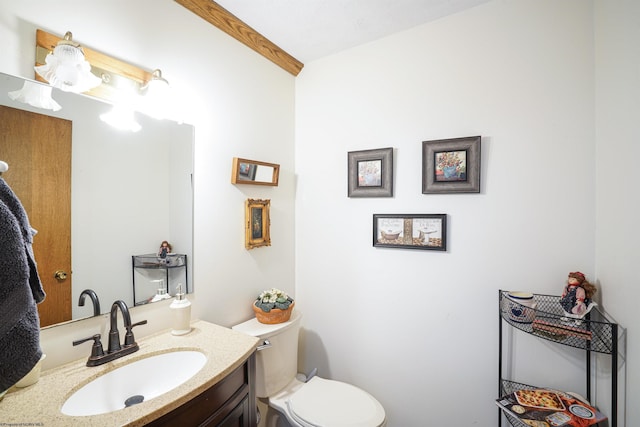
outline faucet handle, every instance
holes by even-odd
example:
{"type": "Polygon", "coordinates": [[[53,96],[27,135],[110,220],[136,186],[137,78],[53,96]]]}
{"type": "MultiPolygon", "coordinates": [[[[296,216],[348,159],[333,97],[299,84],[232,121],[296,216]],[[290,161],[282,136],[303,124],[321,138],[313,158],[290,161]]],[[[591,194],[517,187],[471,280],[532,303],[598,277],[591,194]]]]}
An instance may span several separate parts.
{"type": "Polygon", "coordinates": [[[104,353],[101,341],[101,336],[102,335],[98,334],[93,335],[93,336],[77,340],[72,342],[73,346],[75,346],[90,340],[94,341],[92,348],[90,359],[103,356],[104,353]]]}
{"type": "Polygon", "coordinates": [[[136,344],[135,341],[134,336],[132,331],[133,327],[141,325],[147,324],[147,320],[142,320],[126,327],[126,332],[125,337],[124,346],[128,346],[136,344]]]}

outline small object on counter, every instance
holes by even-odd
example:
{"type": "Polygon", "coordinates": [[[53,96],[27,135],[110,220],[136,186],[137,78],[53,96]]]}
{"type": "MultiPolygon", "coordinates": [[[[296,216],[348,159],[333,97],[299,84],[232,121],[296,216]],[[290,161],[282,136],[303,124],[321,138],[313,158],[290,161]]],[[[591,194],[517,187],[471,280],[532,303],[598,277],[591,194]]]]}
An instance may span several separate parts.
{"type": "Polygon", "coordinates": [[[158,288],[156,294],[151,298],[149,302],[155,302],[171,298],[171,295],[166,292],[166,289],[162,288],[158,288]]]}
{"type": "Polygon", "coordinates": [[[148,300],[148,302],[155,302],[171,298],[171,295],[167,293],[166,288],[164,283],[164,279],[157,279],[155,280],[151,280],[151,282],[157,284],[157,290],[155,295],[148,300]]]}
{"type": "Polygon", "coordinates": [[[191,303],[186,297],[184,292],[182,292],[182,284],[178,284],[176,296],[174,300],[170,305],[170,308],[173,313],[173,327],[171,333],[174,335],[185,335],[191,331],[190,323],[191,317],[191,303]]]}
{"type": "Polygon", "coordinates": [[[40,359],[28,374],[26,375],[19,381],[15,385],[16,387],[21,388],[27,387],[36,383],[40,378],[41,369],[43,360],[46,358],[46,354],[43,353],[40,359]]]}

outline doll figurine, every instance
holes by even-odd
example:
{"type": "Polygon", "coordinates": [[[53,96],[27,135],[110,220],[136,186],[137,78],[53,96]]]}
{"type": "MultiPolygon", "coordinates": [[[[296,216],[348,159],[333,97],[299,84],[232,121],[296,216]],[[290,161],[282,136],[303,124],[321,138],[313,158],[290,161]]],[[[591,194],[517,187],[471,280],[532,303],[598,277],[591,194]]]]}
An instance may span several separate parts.
{"type": "Polygon", "coordinates": [[[165,259],[166,258],[168,253],[171,253],[172,247],[166,240],[162,242],[158,252],[158,256],[163,259],[165,259]]]}
{"type": "Polygon", "coordinates": [[[577,317],[581,318],[589,312],[593,305],[597,305],[592,301],[592,297],[597,291],[595,286],[587,281],[583,273],[579,272],[571,272],[568,276],[567,283],[563,291],[560,303],[565,312],[572,317],[577,317]]]}

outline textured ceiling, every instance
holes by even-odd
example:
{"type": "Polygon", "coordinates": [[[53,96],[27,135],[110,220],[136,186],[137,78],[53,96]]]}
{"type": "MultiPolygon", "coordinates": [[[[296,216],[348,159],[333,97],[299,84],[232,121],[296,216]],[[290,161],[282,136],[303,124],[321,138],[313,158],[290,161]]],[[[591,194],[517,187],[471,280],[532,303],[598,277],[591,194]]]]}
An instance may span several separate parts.
{"type": "Polygon", "coordinates": [[[248,25],[295,58],[304,63],[431,21],[485,3],[491,0],[214,0],[219,4],[248,25]]]}

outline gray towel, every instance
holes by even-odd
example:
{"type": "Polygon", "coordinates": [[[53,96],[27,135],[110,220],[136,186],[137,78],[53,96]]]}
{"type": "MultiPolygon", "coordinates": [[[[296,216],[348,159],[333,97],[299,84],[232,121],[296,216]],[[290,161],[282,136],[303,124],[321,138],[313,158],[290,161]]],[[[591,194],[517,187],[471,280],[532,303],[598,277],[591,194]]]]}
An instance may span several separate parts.
{"type": "Polygon", "coordinates": [[[27,214],[21,202],[6,182],[0,177],[0,201],[4,202],[9,209],[13,214],[18,222],[25,244],[25,248],[30,271],[29,282],[34,300],[38,303],[43,302],[45,295],[38,273],[32,246],[33,242],[33,236],[37,233],[30,225],[27,214]]]}
{"type": "Polygon", "coordinates": [[[31,230],[22,206],[4,180],[0,177],[0,392],[6,390],[17,382],[29,372],[41,358],[42,352],[39,340],[40,333],[39,318],[36,305],[37,297],[44,298],[31,247],[31,230]],[[14,204],[8,206],[5,199],[14,204]],[[24,216],[19,219],[20,211],[24,216]],[[18,215],[14,214],[17,208],[18,215]],[[29,240],[24,240],[27,235],[29,240]]]}

